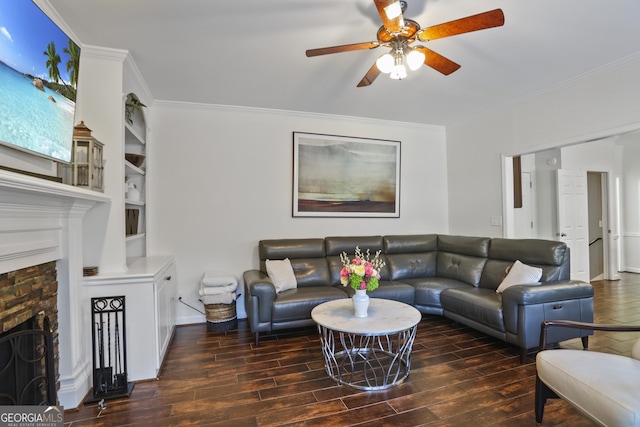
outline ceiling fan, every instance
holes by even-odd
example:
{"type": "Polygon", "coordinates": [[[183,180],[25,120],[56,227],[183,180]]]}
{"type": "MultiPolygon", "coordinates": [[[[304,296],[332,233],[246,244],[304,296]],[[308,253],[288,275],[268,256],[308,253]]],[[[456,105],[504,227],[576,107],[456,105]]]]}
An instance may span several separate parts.
{"type": "Polygon", "coordinates": [[[504,25],[504,14],[500,8],[422,29],[418,23],[403,16],[407,6],[406,1],[390,0],[374,0],[377,9],[383,24],[377,32],[377,41],[373,41],[306,50],[306,56],[311,57],[342,52],[371,49],[383,46],[390,47],[390,51],[384,54],[376,61],[357,85],[359,87],[371,85],[380,73],[389,73],[392,79],[401,79],[407,76],[406,67],[415,70],[423,64],[432,68],[443,74],[448,75],[459,69],[460,65],[422,45],[410,46],[415,42],[424,42],[504,25]]]}

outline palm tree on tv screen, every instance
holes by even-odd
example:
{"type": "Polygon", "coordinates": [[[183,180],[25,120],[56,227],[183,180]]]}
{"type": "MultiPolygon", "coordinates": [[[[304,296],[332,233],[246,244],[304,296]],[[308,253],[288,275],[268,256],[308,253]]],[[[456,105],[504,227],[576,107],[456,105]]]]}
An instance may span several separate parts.
{"type": "Polygon", "coordinates": [[[66,69],[69,74],[70,84],[75,88],[77,84],[79,68],[80,52],[79,47],[70,39],[68,39],[68,47],[63,48],[63,52],[67,54],[69,57],[66,64],[66,69]]]}
{"type": "Polygon", "coordinates": [[[47,46],[47,50],[42,53],[47,57],[46,66],[49,72],[49,76],[53,83],[57,84],[61,82],[62,86],[58,85],[52,88],[62,95],[75,102],[78,76],[80,53],[79,47],[70,39],[68,39],[68,46],[63,49],[63,52],[69,56],[69,58],[66,63],[66,69],[69,74],[70,85],[61,76],[58,66],[62,61],[56,50],[55,44],[52,40],[47,46]]]}
{"type": "Polygon", "coordinates": [[[61,61],[60,57],[56,51],[55,43],[52,40],[47,46],[47,50],[42,53],[47,57],[46,66],[49,71],[49,76],[54,83],[58,83],[60,79],[60,75],[59,71],[58,66],[61,61]]]}

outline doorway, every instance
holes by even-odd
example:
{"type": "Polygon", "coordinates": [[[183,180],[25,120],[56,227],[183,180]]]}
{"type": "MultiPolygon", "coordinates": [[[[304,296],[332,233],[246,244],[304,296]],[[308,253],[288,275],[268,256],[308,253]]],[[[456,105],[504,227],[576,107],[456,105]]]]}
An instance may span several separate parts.
{"type": "MultiPolygon", "coordinates": [[[[599,168],[604,165],[589,164],[569,150],[555,149],[521,156],[521,161],[522,203],[518,207],[514,202],[514,198],[507,199],[514,191],[515,180],[508,179],[505,188],[505,199],[507,203],[504,212],[505,219],[504,236],[512,238],[535,238],[568,241],[572,254],[572,278],[588,281],[602,279],[617,280],[619,252],[617,234],[612,231],[619,223],[615,221],[618,210],[615,183],[620,174],[606,168],[611,164],[606,164],[604,169],[599,168]],[[561,193],[558,188],[560,172],[583,176],[581,208],[577,211],[576,199],[565,194],[560,200],[561,193]],[[561,227],[567,226],[562,219],[571,218],[582,218],[579,228],[584,232],[576,237],[574,230],[570,232],[564,230],[563,238],[561,227]],[[572,207],[573,211],[567,211],[567,203],[572,207]],[[565,215],[560,214],[564,206],[565,215]],[[566,163],[567,169],[562,168],[566,163]]],[[[512,169],[504,173],[506,178],[517,172],[512,169]]],[[[511,165],[511,158],[506,158],[503,166],[511,165]]]]}
{"type": "Polygon", "coordinates": [[[606,213],[607,211],[606,185],[607,175],[601,172],[587,172],[588,204],[589,266],[590,280],[600,280],[605,278],[605,238],[608,234],[606,213]]]}

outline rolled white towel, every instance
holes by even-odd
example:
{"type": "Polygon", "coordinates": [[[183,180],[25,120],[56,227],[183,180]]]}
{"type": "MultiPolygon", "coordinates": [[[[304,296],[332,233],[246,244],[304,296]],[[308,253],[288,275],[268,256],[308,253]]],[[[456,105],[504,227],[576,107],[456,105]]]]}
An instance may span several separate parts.
{"type": "Polygon", "coordinates": [[[224,273],[212,271],[208,271],[203,274],[201,281],[201,285],[207,287],[221,287],[234,286],[233,291],[237,286],[238,282],[237,278],[224,273]]]}
{"type": "Polygon", "coordinates": [[[209,295],[217,295],[230,292],[235,292],[236,288],[237,288],[237,284],[230,284],[223,286],[209,287],[211,286],[205,286],[201,284],[199,292],[200,296],[209,295]]]}
{"type": "Polygon", "coordinates": [[[235,292],[227,292],[222,294],[212,295],[205,295],[200,298],[201,302],[206,305],[211,304],[231,304],[236,300],[236,296],[235,292]]]}

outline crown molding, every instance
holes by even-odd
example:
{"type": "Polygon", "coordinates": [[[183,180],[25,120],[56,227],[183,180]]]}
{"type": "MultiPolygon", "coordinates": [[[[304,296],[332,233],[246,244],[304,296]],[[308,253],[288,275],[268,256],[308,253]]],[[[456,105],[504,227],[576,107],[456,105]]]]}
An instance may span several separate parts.
{"type": "Polygon", "coordinates": [[[124,60],[124,65],[125,73],[133,79],[132,84],[136,89],[136,94],[138,98],[142,100],[149,106],[153,103],[153,96],[151,91],[143,77],[143,76],[136,64],[132,54],[128,52],[128,54],[124,60]]]}
{"type": "Polygon", "coordinates": [[[249,113],[268,114],[290,117],[313,118],[329,119],[335,121],[343,121],[356,122],[364,124],[389,125],[439,132],[445,132],[445,126],[408,122],[396,121],[349,116],[305,112],[290,110],[272,109],[266,108],[212,104],[159,100],[155,100],[154,106],[160,108],[169,108],[181,110],[194,110],[217,111],[249,113]]]}

